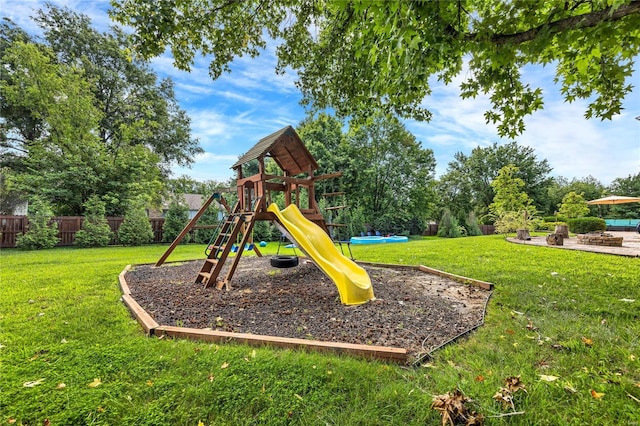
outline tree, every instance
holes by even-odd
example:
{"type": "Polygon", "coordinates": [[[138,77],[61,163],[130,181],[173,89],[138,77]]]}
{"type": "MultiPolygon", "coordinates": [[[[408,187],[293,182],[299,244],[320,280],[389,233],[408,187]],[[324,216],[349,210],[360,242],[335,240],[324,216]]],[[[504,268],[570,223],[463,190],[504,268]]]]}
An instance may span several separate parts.
{"type": "Polygon", "coordinates": [[[440,237],[451,238],[456,238],[461,236],[460,228],[457,220],[455,216],[453,216],[449,210],[445,208],[441,219],[438,225],[438,231],[437,235],[440,237]]]}
{"type": "Polygon", "coordinates": [[[105,203],[94,195],[85,202],[85,215],[82,227],[74,236],[74,243],[79,246],[84,247],[103,247],[108,245],[112,238],[113,234],[109,225],[105,218],[105,203]]]}
{"type": "Polygon", "coordinates": [[[153,229],[147,215],[145,208],[149,201],[145,196],[138,196],[130,201],[124,217],[124,219],[118,230],[118,238],[120,243],[126,246],[136,246],[151,243],[154,238],[153,229]]]}
{"type": "Polygon", "coordinates": [[[4,66],[0,75],[0,114],[3,120],[0,132],[1,165],[11,169],[9,185],[16,191],[23,190],[28,194],[36,190],[52,202],[56,213],[83,215],[83,203],[95,194],[105,201],[108,215],[123,215],[127,200],[139,194],[147,194],[155,204],[160,202],[166,177],[172,164],[189,165],[202,150],[190,134],[189,119],[176,103],[171,80],[159,81],[145,62],[130,61],[128,36],[116,27],[107,33],[100,33],[91,27],[91,21],[86,16],[49,5],[37,13],[35,20],[44,32],[45,42],[36,41],[6,18],[0,26],[0,52],[4,66]]]}
{"type": "Polygon", "coordinates": [[[134,29],[133,42],[137,53],[146,58],[159,55],[170,47],[176,67],[188,70],[198,54],[211,56],[210,73],[214,79],[230,69],[228,64],[236,57],[247,55],[255,58],[265,48],[268,38],[282,40],[278,48],[278,73],[289,67],[296,71],[304,103],[319,109],[332,107],[340,117],[363,117],[380,110],[419,120],[428,120],[432,114],[421,103],[430,94],[432,81],[449,83],[461,72],[468,57],[468,78],[460,86],[461,97],[473,97],[481,93],[490,93],[492,107],[485,114],[486,121],[497,123],[500,135],[513,137],[524,130],[523,117],[543,107],[542,91],[522,81],[521,68],[526,65],[556,63],[556,77],[565,100],[588,99],[587,117],[609,118],[620,112],[622,99],[633,89],[627,82],[633,71],[634,59],[640,51],[638,24],[640,0],[565,1],[561,2],[488,0],[484,1],[390,1],[386,2],[286,0],[275,2],[252,0],[238,2],[223,0],[149,3],[145,0],[113,0],[112,17],[134,29]]]}
{"type": "Polygon", "coordinates": [[[466,155],[461,152],[456,153],[453,161],[449,163],[446,174],[441,177],[438,187],[444,204],[450,207],[455,216],[462,219],[472,210],[483,220],[489,212],[489,206],[494,200],[495,192],[491,183],[495,180],[502,168],[510,164],[516,166],[515,176],[523,181],[522,190],[535,201],[537,209],[544,211],[549,192],[548,188],[552,182],[549,176],[551,169],[546,159],[538,160],[533,149],[527,146],[520,145],[516,142],[511,142],[503,145],[493,144],[484,148],[479,146],[473,149],[470,155],[466,155]]]}
{"type": "MultiPolygon", "coordinates": [[[[548,208],[545,209],[545,214],[550,215],[557,211],[561,204],[564,197],[572,191],[583,196],[584,200],[590,200],[600,198],[605,190],[605,186],[593,176],[589,176],[579,179],[575,178],[570,181],[563,177],[554,177],[548,190],[548,208]]],[[[598,210],[598,206],[590,206],[590,215],[597,215],[598,210]]]]}
{"type": "Polygon", "coordinates": [[[44,249],[53,247],[59,242],[58,233],[58,224],[52,221],[53,213],[50,205],[40,197],[34,196],[30,201],[28,217],[28,231],[24,234],[17,236],[16,243],[16,248],[29,250],[34,249],[44,249]]]}
{"type": "Polygon", "coordinates": [[[563,198],[562,203],[559,210],[559,214],[564,217],[570,219],[584,216],[589,212],[589,208],[585,200],[582,195],[575,192],[571,191],[563,198]]]}
{"type": "MultiPolygon", "coordinates": [[[[175,196],[170,200],[169,208],[165,216],[165,219],[163,227],[163,242],[172,242],[182,231],[189,220],[189,209],[184,203],[175,196]]],[[[188,236],[181,241],[184,243],[188,242],[188,236]]]]}
{"type": "Polygon", "coordinates": [[[496,232],[502,233],[506,233],[522,229],[529,230],[531,223],[531,218],[535,213],[535,209],[530,198],[522,189],[525,185],[523,180],[517,177],[518,168],[513,165],[507,165],[500,170],[497,177],[491,184],[495,192],[494,202],[488,207],[496,219],[495,222],[496,232]]]}
{"type": "Polygon", "coordinates": [[[344,188],[353,205],[362,207],[366,222],[371,224],[379,231],[387,233],[418,233],[423,230],[425,220],[430,216],[432,209],[431,196],[434,179],[435,159],[431,150],[423,148],[411,133],[395,118],[376,116],[363,125],[351,127],[348,134],[347,156],[348,162],[344,170],[344,188]]]}

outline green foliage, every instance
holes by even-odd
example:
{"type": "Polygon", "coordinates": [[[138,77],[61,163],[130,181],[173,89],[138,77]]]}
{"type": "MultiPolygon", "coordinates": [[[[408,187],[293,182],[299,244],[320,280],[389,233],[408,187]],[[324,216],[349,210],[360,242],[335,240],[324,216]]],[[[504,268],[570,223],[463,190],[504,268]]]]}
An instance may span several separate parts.
{"type": "MultiPolygon", "coordinates": [[[[469,156],[458,151],[454,156],[454,160],[448,164],[447,171],[440,179],[438,186],[438,192],[442,200],[442,204],[447,206],[456,216],[462,218],[468,211],[474,211],[481,219],[489,213],[489,206],[494,200],[495,192],[491,185],[502,168],[511,164],[519,168],[515,174],[524,184],[521,189],[532,199],[537,209],[542,210],[549,210],[549,187],[553,184],[549,175],[551,168],[546,159],[538,160],[533,149],[527,146],[522,146],[515,142],[502,145],[495,143],[490,146],[474,148],[469,156]]],[[[550,210],[551,214],[555,208],[555,203],[550,210]]]]}
{"type": "Polygon", "coordinates": [[[261,0],[250,0],[240,3],[221,0],[206,2],[188,0],[161,7],[150,7],[146,0],[114,0],[112,15],[118,22],[133,28],[133,46],[141,57],[159,56],[170,49],[177,67],[188,71],[199,54],[211,58],[210,73],[214,79],[230,70],[229,65],[236,57],[259,55],[270,39],[279,40],[277,72],[285,72],[289,67],[295,71],[305,104],[319,111],[332,107],[340,117],[365,118],[379,111],[419,120],[430,120],[431,112],[424,107],[424,98],[431,94],[433,81],[451,83],[467,63],[469,68],[460,87],[460,97],[466,98],[489,94],[491,105],[485,116],[487,123],[497,123],[499,135],[512,138],[525,130],[524,117],[544,107],[542,90],[523,81],[521,70],[524,65],[555,63],[556,78],[565,101],[588,100],[586,116],[610,119],[620,112],[622,99],[633,89],[628,82],[634,71],[634,59],[640,52],[640,36],[637,31],[638,9],[632,0],[592,2],[556,2],[536,4],[491,0],[480,2],[391,1],[379,2],[319,2],[281,1],[264,8],[261,0]]]}
{"type": "Polygon", "coordinates": [[[458,222],[455,216],[453,216],[449,210],[445,209],[442,217],[438,225],[438,237],[452,238],[456,238],[462,236],[458,222]]]}
{"type": "Polygon", "coordinates": [[[58,224],[55,222],[51,222],[53,214],[50,204],[41,198],[36,196],[31,198],[28,211],[28,222],[29,220],[28,231],[24,234],[18,235],[16,239],[16,247],[23,250],[45,249],[54,247],[59,242],[58,233],[58,224]]]}
{"type": "MultiPolygon", "coordinates": [[[[177,196],[172,198],[165,216],[165,220],[163,226],[163,242],[172,242],[181,232],[189,221],[189,209],[177,196]]],[[[187,243],[189,239],[188,235],[184,237],[181,243],[187,243]]]]}
{"type": "Polygon", "coordinates": [[[568,219],[564,216],[558,215],[556,216],[548,216],[542,217],[542,220],[545,222],[558,222],[558,224],[564,224],[567,220],[568,219]]]}
{"type": "Polygon", "coordinates": [[[597,231],[606,231],[606,223],[604,219],[592,217],[585,217],[583,218],[578,218],[570,219],[567,221],[570,231],[577,234],[580,234],[597,231]]]}
{"type": "MultiPolygon", "coordinates": [[[[605,190],[605,186],[594,177],[590,176],[580,179],[573,179],[569,182],[566,178],[560,177],[554,178],[548,192],[549,206],[545,211],[547,215],[556,212],[561,204],[564,197],[570,192],[574,192],[582,195],[585,200],[590,200],[600,198],[605,190]]],[[[598,206],[590,206],[590,212],[589,216],[596,216],[598,213],[598,206]]]]}
{"type": "Polygon", "coordinates": [[[124,215],[124,219],[118,230],[118,239],[120,243],[126,246],[136,246],[151,243],[154,237],[152,227],[147,215],[145,207],[147,201],[145,197],[139,197],[132,199],[124,215]]]}
{"type": "Polygon", "coordinates": [[[254,226],[253,231],[253,237],[255,242],[264,241],[268,242],[273,241],[277,241],[280,235],[279,231],[271,221],[257,221],[254,226]]]}
{"type": "Polygon", "coordinates": [[[112,238],[113,234],[105,218],[105,203],[96,196],[91,196],[84,205],[85,209],[85,214],[81,229],[74,235],[74,243],[79,246],[84,247],[103,247],[108,245],[112,238]]]}
{"type": "MultiPolygon", "coordinates": [[[[622,178],[615,179],[610,186],[609,193],[624,196],[640,197],[640,171],[639,173],[622,178]]],[[[640,203],[626,203],[628,204],[623,204],[608,206],[597,206],[604,209],[602,210],[605,217],[622,218],[636,219],[640,218],[640,203]]]]}
{"type": "Polygon", "coordinates": [[[559,212],[559,214],[569,219],[573,218],[582,217],[589,213],[589,208],[585,200],[582,195],[572,191],[564,196],[559,212]]]}
{"type": "Polygon", "coordinates": [[[465,224],[465,228],[467,236],[477,236],[482,235],[482,233],[475,214],[472,210],[467,216],[465,224]]]}
{"type": "Polygon", "coordinates": [[[47,4],[45,10],[38,11],[34,19],[44,33],[44,39],[32,39],[8,19],[0,25],[0,53],[4,67],[0,77],[0,112],[5,123],[0,128],[3,156],[2,164],[11,168],[11,187],[26,194],[38,194],[49,199],[58,215],[82,215],[84,202],[92,195],[97,195],[105,202],[108,215],[123,215],[127,200],[142,192],[159,204],[164,178],[172,164],[187,165],[202,150],[190,135],[189,119],[176,103],[172,82],[168,80],[159,81],[144,62],[131,60],[128,54],[129,40],[125,33],[115,27],[103,34],[92,28],[89,17],[47,4]]]}
{"type": "Polygon", "coordinates": [[[501,233],[507,233],[522,229],[532,230],[532,220],[535,213],[535,208],[532,204],[532,201],[526,193],[521,191],[524,186],[524,182],[516,176],[519,169],[511,164],[500,169],[498,175],[491,185],[495,192],[494,201],[489,208],[495,219],[496,232],[501,233]]]}

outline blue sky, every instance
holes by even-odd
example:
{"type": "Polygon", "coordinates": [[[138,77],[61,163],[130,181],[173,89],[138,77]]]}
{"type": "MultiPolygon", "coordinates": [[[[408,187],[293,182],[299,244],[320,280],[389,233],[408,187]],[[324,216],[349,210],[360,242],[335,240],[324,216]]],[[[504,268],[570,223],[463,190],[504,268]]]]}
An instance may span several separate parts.
{"type": "MultiPolygon", "coordinates": [[[[287,125],[296,126],[305,116],[305,110],[299,105],[300,95],[294,85],[295,74],[291,73],[281,76],[275,74],[275,42],[257,58],[237,58],[232,65],[232,71],[213,82],[209,76],[207,58],[199,58],[190,73],[174,69],[171,56],[165,55],[151,60],[152,67],[161,77],[168,76],[175,80],[177,101],[191,118],[193,135],[199,139],[205,153],[197,158],[191,169],[174,167],[174,177],[185,174],[199,180],[224,180],[232,176],[231,165],[261,138],[287,125]]],[[[539,159],[547,159],[553,169],[552,174],[570,179],[593,176],[607,186],[614,178],[640,173],[640,121],[634,118],[640,116],[640,71],[636,71],[631,80],[634,90],[625,100],[623,113],[610,121],[584,120],[585,102],[565,103],[553,83],[554,67],[527,67],[523,72],[525,82],[543,89],[545,108],[526,119],[526,132],[516,139],[519,144],[532,147],[539,159]]],[[[456,152],[470,153],[474,147],[510,142],[499,137],[495,127],[485,123],[483,114],[490,104],[487,96],[466,100],[459,99],[458,85],[465,77],[464,71],[451,85],[433,85],[433,95],[423,102],[434,113],[431,122],[404,121],[406,126],[426,148],[433,149],[437,163],[436,176],[443,174],[456,152]]],[[[37,32],[37,28],[29,18],[45,2],[33,0],[0,0],[0,14],[10,18],[29,32],[37,32]]],[[[111,23],[106,12],[109,6],[108,1],[68,0],[53,0],[52,3],[88,15],[99,30],[106,30],[111,23]]],[[[640,69],[640,57],[635,67],[640,69]]]]}

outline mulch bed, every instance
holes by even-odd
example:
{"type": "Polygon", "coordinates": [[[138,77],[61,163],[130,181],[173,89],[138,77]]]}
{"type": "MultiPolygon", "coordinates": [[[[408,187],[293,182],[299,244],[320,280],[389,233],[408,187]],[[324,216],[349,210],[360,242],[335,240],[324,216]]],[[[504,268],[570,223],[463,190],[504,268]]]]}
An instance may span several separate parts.
{"type": "Polygon", "coordinates": [[[265,335],[405,348],[412,358],[417,358],[478,325],[482,320],[489,291],[434,275],[407,268],[380,267],[364,266],[370,275],[376,299],[363,305],[351,306],[341,305],[336,286],[312,262],[301,259],[299,267],[280,269],[271,267],[268,257],[242,257],[231,282],[232,290],[220,290],[193,283],[202,265],[202,260],[156,266],[138,265],[126,273],[126,279],[133,297],[159,324],[265,335]]]}

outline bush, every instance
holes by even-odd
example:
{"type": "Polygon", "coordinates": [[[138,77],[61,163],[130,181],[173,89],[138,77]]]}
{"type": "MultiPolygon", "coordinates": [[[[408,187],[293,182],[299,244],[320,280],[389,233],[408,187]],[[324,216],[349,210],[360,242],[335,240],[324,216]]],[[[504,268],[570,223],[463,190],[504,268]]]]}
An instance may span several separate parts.
{"type": "Polygon", "coordinates": [[[34,197],[29,204],[28,221],[28,230],[25,234],[17,236],[16,243],[16,248],[27,250],[52,248],[59,242],[58,233],[58,223],[50,223],[53,213],[50,204],[38,197],[34,197]]]}
{"type": "Polygon", "coordinates": [[[74,244],[83,247],[103,247],[108,245],[112,238],[113,234],[105,218],[106,207],[104,202],[94,195],[86,201],[84,205],[85,209],[85,217],[82,225],[82,229],[75,233],[74,244]]]}
{"type": "Polygon", "coordinates": [[[604,219],[592,217],[584,217],[582,218],[578,218],[570,219],[567,221],[570,231],[577,234],[580,234],[597,231],[606,231],[606,223],[604,219]]]}
{"type": "Polygon", "coordinates": [[[465,225],[466,235],[471,236],[478,236],[483,234],[479,226],[475,213],[472,210],[468,215],[465,225]]]}
{"type": "Polygon", "coordinates": [[[560,222],[566,222],[567,220],[567,218],[563,216],[559,215],[557,216],[546,216],[541,219],[545,222],[552,222],[555,224],[557,221],[560,225],[560,222]]]}
{"type": "Polygon", "coordinates": [[[149,243],[153,241],[154,236],[151,224],[147,216],[145,209],[145,204],[143,198],[139,198],[133,200],[126,210],[123,223],[119,226],[118,235],[120,243],[127,246],[135,246],[149,243]]]}
{"type": "Polygon", "coordinates": [[[460,229],[457,220],[451,213],[448,209],[445,209],[441,220],[439,224],[437,236],[438,235],[439,237],[452,238],[460,237],[461,235],[460,229]]]}
{"type": "MultiPolygon", "coordinates": [[[[163,242],[172,242],[182,231],[189,220],[189,212],[188,207],[181,203],[175,197],[170,203],[169,208],[166,213],[163,228],[163,242]]],[[[185,243],[189,241],[189,235],[186,235],[180,243],[185,243]]]]}

